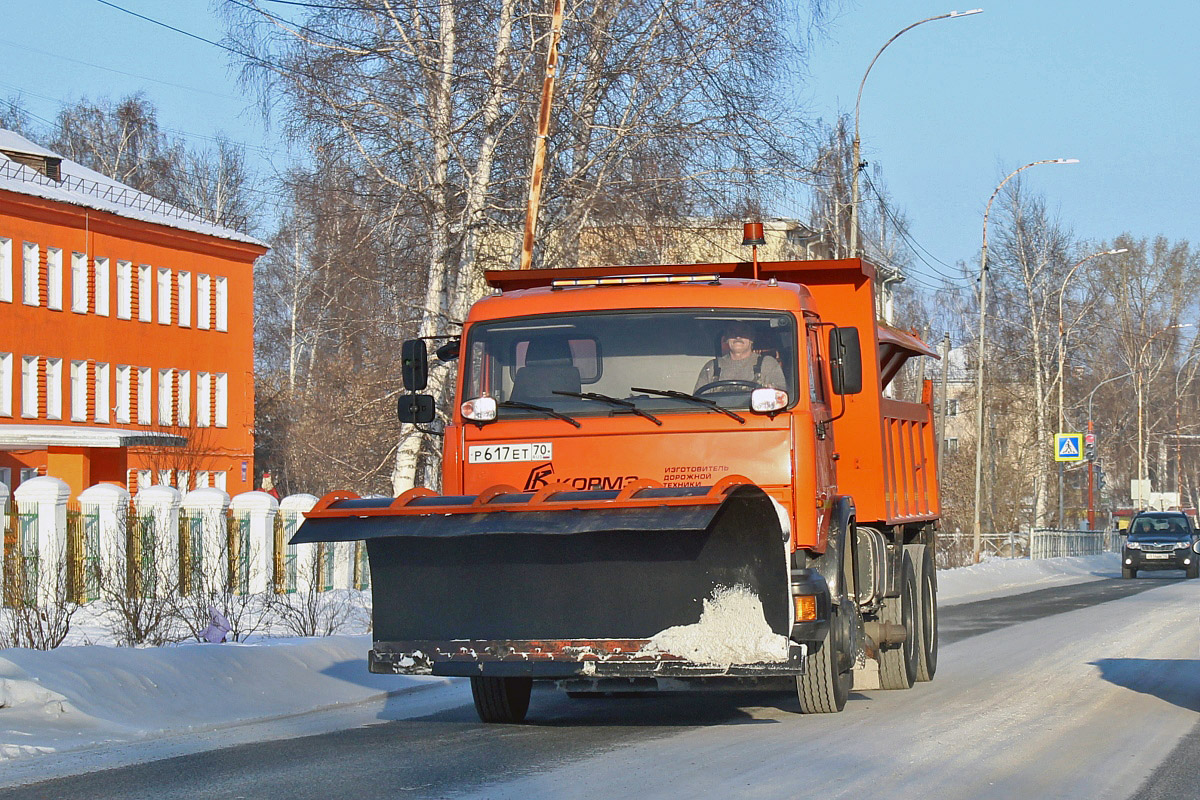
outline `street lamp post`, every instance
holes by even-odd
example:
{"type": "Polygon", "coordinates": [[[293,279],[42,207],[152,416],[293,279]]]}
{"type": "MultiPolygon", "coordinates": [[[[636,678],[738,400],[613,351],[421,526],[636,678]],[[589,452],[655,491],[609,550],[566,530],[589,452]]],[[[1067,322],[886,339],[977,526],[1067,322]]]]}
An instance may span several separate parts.
{"type": "Polygon", "coordinates": [[[859,128],[861,98],[867,77],[875,63],[886,48],[904,33],[920,25],[933,21],[944,19],[962,17],[981,13],[983,9],[974,9],[964,12],[955,11],[921,20],[904,28],[890,38],[880,49],[870,63],[860,82],[856,99],[854,135],[852,149],[853,168],[851,194],[850,257],[858,257],[858,217],[859,195],[859,174],[861,167],[861,160],[859,128]]]}
{"type": "Polygon", "coordinates": [[[1024,165],[1009,173],[994,190],[985,208],[983,223],[980,275],[980,293],[979,297],[980,311],[976,377],[976,450],[975,495],[973,526],[973,558],[977,564],[981,554],[981,521],[983,445],[984,429],[983,409],[985,352],[987,266],[987,225],[992,203],[1008,181],[1025,169],[1042,164],[1078,164],[1078,159],[1059,159],[1038,160],[1024,165]]]}
{"type": "MultiPolygon", "coordinates": [[[[1114,255],[1128,252],[1128,248],[1119,248],[1093,253],[1080,260],[1070,269],[1063,282],[1059,293],[1058,316],[1059,335],[1058,360],[1058,433],[1065,433],[1065,419],[1064,396],[1065,371],[1066,332],[1064,324],[1064,302],[1065,292],[1068,282],[1082,265],[1095,258],[1106,255],[1114,255]]],[[[1064,463],[1060,461],[1058,465],[1058,503],[1059,507],[1058,522],[1060,530],[1064,525],[1064,463]]],[[[1089,462],[1089,472],[1091,467],[1089,462]]]]}

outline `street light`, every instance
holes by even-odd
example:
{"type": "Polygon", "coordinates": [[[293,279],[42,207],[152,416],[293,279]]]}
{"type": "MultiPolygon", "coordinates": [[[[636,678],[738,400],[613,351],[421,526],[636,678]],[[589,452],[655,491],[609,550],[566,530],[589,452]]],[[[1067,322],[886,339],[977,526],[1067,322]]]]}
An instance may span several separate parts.
{"type": "Polygon", "coordinates": [[[964,12],[955,11],[921,20],[904,28],[890,38],[880,49],[870,63],[860,82],[856,99],[854,136],[852,144],[853,171],[852,180],[850,247],[850,257],[858,257],[858,234],[859,174],[861,167],[859,126],[861,98],[867,77],[875,63],[886,48],[904,33],[920,25],[937,20],[962,17],[981,13],[983,9],[974,9],[964,12]]]}
{"type": "MultiPolygon", "coordinates": [[[[1065,315],[1063,309],[1066,286],[1080,266],[1099,256],[1122,254],[1128,252],[1128,248],[1119,248],[1094,253],[1083,258],[1073,266],[1064,279],[1059,293],[1058,323],[1060,335],[1058,353],[1058,433],[1065,432],[1065,416],[1064,401],[1066,332],[1063,320],[1065,315]]],[[[1061,460],[1058,464],[1058,480],[1059,528],[1062,529],[1064,524],[1064,467],[1061,460]]]]}
{"type": "Polygon", "coordinates": [[[987,258],[988,247],[987,240],[987,228],[991,205],[1006,183],[1025,169],[1042,164],[1074,164],[1079,163],[1078,159],[1065,159],[1059,158],[1038,160],[1024,165],[1009,173],[994,190],[985,208],[983,223],[980,275],[980,313],[976,378],[976,455],[974,517],[973,522],[973,557],[975,562],[979,563],[981,552],[981,523],[982,469],[984,425],[983,414],[986,314],[987,258]]]}

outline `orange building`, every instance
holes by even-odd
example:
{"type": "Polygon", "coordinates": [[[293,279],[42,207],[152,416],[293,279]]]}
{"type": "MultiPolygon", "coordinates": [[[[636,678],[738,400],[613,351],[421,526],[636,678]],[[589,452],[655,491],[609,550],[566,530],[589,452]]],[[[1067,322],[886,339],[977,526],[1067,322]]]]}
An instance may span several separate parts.
{"type": "Polygon", "coordinates": [[[182,490],[211,485],[233,494],[253,488],[253,264],[268,248],[249,236],[213,224],[63,158],[11,132],[0,129],[0,480],[12,488],[33,475],[48,474],[68,482],[74,496],[88,486],[109,481],[133,490],[149,484],[169,484],[182,490]]]}

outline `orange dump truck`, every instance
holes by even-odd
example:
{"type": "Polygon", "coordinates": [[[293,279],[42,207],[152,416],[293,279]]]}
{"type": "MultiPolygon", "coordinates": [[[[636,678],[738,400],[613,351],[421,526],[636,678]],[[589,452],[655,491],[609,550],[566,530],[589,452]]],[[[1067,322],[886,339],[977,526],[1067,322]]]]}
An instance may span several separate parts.
{"type": "MultiPolygon", "coordinates": [[[[721,685],[735,687],[794,686],[802,712],[841,711],[856,675],[883,688],[906,688],[933,677],[937,659],[936,584],[932,555],[939,505],[930,385],[919,404],[889,398],[886,388],[909,358],[936,354],[919,339],[876,322],[872,264],[858,259],[488,272],[493,294],[473,305],[460,338],[438,347],[439,360],[459,359],[454,409],[445,416],[442,494],[417,488],[392,500],[331,493],[308,515],[294,542],[366,540],[373,590],[372,672],[470,676],[477,710],[484,722],[518,722],[526,717],[533,680],[552,681],[572,694],[721,685]]],[[[404,343],[404,380],[410,391],[424,390],[429,366],[425,341],[404,343]]],[[[400,398],[400,419],[422,425],[434,421],[433,398],[413,393],[400,398]]]]}

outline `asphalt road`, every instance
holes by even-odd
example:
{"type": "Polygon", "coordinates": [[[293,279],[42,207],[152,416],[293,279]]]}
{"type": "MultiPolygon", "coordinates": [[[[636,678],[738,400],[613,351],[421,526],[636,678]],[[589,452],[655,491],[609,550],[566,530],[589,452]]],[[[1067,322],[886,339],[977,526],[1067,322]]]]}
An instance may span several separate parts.
{"type": "MultiPolygon", "coordinates": [[[[486,793],[486,787],[552,769],[602,753],[708,726],[752,725],[762,721],[761,708],[785,717],[798,710],[794,695],[778,693],[702,693],[573,700],[551,689],[535,691],[528,725],[488,727],[479,723],[471,706],[461,706],[416,719],[392,719],[368,726],[329,734],[253,744],[65,778],[0,791],[1,798],[259,798],[417,798],[486,793]]],[[[941,640],[944,646],[1001,628],[1115,600],[1176,582],[1174,575],[1129,581],[1108,579],[944,608],[940,616],[941,640]]],[[[1135,797],[1139,800],[1194,796],[1200,751],[1200,725],[1163,764],[1183,762],[1150,778],[1135,797]]],[[[864,702],[864,695],[855,693],[849,702],[864,702]]]]}

